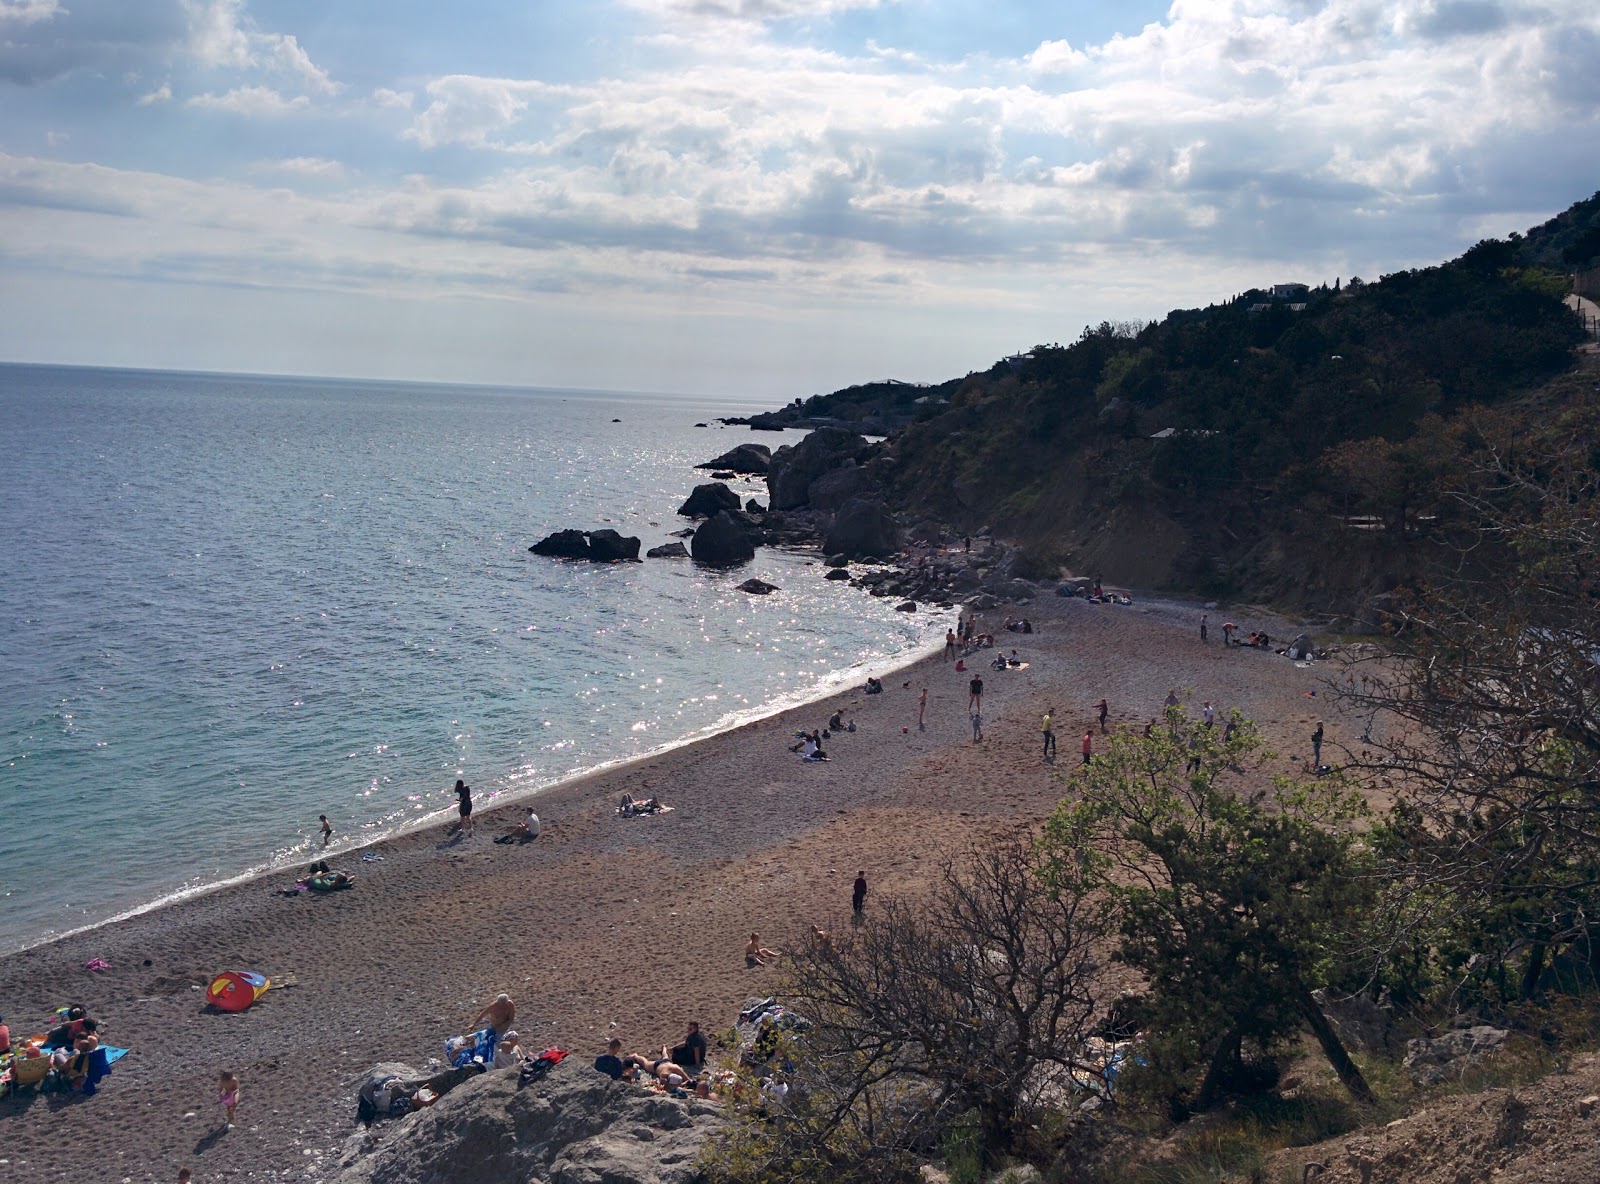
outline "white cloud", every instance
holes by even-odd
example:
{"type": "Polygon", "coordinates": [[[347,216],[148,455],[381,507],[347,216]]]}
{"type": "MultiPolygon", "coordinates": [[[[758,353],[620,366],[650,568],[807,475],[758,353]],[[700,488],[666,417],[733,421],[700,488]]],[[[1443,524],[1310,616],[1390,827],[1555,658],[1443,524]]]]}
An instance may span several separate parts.
{"type": "Polygon", "coordinates": [[[218,110],[246,116],[274,116],[307,109],[311,101],[304,95],[286,100],[278,91],[262,86],[247,86],[233,89],[221,95],[207,93],[190,98],[185,105],[196,108],[218,110]]]}
{"type": "Polygon", "coordinates": [[[322,158],[301,156],[277,160],[258,162],[253,171],[260,173],[275,173],[319,179],[342,179],[348,175],[349,169],[341,162],[322,158]]]}
{"type": "Polygon", "coordinates": [[[404,134],[426,149],[452,143],[489,147],[495,134],[511,127],[527,109],[533,96],[548,93],[554,89],[537,82],[456,75],[437,79],[428,85],[429,104],[416,118],[412,127],[404,134]]]}
{"type": "Polygon", "coordinates": [[[1028,69],[1039,74],[1060,73],[1081,66],[1088,61],[1087,55],[1075,49],[1065,40],[1048,40],[1043,42],[1025,58],[1028,69]]]}
{"type": "Polygon", "coordinates": [[[0,0],[0,22],[13,21],[22,25],[27,25],[50,19],[62,11],[60,0],[0,0]]]}
{"type": "Polygon", "coordinates": [[[189,21],[189,51],[202,65],[216,69],[238,71],[257,70],[293,78],[312,93],[332,96],[342,89],[322,68],[316,66],[293,35],[261,32],[245,13],[243,0],[181,0],[189,21]]]}
{"type": "Polygon", "coordinates": [[[397,91],[387,88],[380,88],[374,90],[372,94],[373,101],[380,107],[385,108],[403,110],[411,110],[414,96],[410,91],[397,91]]]}
{"type": "Polygon", "coordinates": [[[169,83],[164,82],[160,87],[139,97],[136,101],[138,106],[145,107],[163,104],[169,102],[172,98],[172,91],[169,83]]]}
{"type": "Polygon", "coordinates": [[[624,0],[632,7],[661,17],[765,22],[798,18],[824,18],[849,10],[879,7],[881,0],[624,0]]]}

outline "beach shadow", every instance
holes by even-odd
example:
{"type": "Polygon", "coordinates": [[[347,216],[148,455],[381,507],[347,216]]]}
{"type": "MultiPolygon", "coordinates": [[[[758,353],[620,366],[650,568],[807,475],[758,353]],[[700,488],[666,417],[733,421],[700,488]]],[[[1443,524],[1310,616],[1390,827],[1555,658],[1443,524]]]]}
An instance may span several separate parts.
{"type": "Polygon", "coordinates": [[[436,845],[436,850],[444,850],[459,847],[467,836],[461,830],[457,829],[450,836],[436,845]]]}
{"type": "Polygon", "coordinates": [[[217,1144],[228,1132],[226,1126],[220,1126],[210,1131],[198,1140],[193,1149],[193,1154],[198,1155],[204,1154],[217,1144]]]}

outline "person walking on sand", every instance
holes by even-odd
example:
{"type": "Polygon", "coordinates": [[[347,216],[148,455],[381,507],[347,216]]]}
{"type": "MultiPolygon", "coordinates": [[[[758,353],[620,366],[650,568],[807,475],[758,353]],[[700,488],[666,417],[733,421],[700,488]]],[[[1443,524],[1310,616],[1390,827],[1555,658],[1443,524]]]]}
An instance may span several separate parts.
{"type": "Polygon", "coordinates": [[[1324,737],[1324,729],[1322,721],[1318,721],[1317,726],[1311,737],[1311,741],[1313,749],[1313,767],[1321,768],[1321,749],[1324,737]]]}
{"type": "Polygon", "coordinates": [[[1208,639],[1208,615],[1203,613],[1200,623],[1199,630],[1200,638],[1203,643],[1206,643],[1208,639]]]}
{"type": "Polygon", "coordinates": [[[224,1108],[226,1130],[232,1130],[237,1108],[240,1098],[240,1083],[233,1072],[226,1070],[219,1073],[218,1086],[218,1102],[224,1108]]]}
{"type": "Polygon", "coordinates": [[[917,722],[919,731],[925,731],[925,724],[924,720],[927,701],[927,688],[923,687],[920,691],[918,705],[918,718],[917,722]]]}
{"type": "Polygon", "coordinates": [[[319,819],[321,826],[320,832],[321,846],[326,848],[330,842],[333,831],[331,824],[325,814],[320,814],[319,819]]]}
{"type": "Polygon", "coordinates": [[[868,883],[864,870],[859,870],[853,886],[852,899],[852,911],[855,918],[859,920],[863,913],[864,902],[868,891],[868,883]]]}
{"type": "Polygon", "coordinates": [[[983,739],[982,728],[983,718],[981,712],[977,711],[973,711],[970,716],[973,735],[973,743],[980,743],[983,739]]]}
{"type": "Polygon", "coordinates": [[[1046,760],[1053,760],[1056,750],[1056,739],[1053,730],[1053,706],[1047,708],[1042,720],[1042,727],[1043,745],[1042,758],[1046,760]]]}
{"type": "Polygon", "coordinates": [[[458,797],[459,828],[463,835],[471,835],[473,831],[471,790],[462,779],[458,779],[453,790],[458,797]]]}
{"type": "Polygon", "coordinates": [[[1082,752],[1082,763],[1085,767],[1092,763],[1092,731],[1086,731],[1083,736],[1081,748],[1082,752]]]}
{"type": "Polygon", "coordinates": [[[1096,705],[1099,726],[1101,734],[1106,734],[1107,730],[1108,706],[1107,700],[1103,697],[1096,705]]]}
{"type": "Polygon", "coordinates": [[[969,712],[976,712],[981,711],[981,700],[984,688],[983,680],[980,674],[975,674],[969,683],[969,712]]]}

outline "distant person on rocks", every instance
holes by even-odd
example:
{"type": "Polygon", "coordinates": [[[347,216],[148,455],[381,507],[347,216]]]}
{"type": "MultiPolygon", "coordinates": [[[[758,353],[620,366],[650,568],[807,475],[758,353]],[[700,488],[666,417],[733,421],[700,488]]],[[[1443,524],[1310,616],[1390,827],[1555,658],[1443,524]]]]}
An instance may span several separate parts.
{"type": "Polygon", "coordinates": [[[1208,641],[1208,615],[1203,613],[1199,628],[1200,638],[1203,643],[1208,641]]]}
{"type": "Polygon", "coordinates": [[[1099,727],[1102,734],[1107,733],[1108,705],[1107,700],[1103,697],[1096,706],[1099,727]]]}
{"type": "Polygon", "coordinates": [[[320,832],[321,846],[324,847],[328,846],[333,833],[333,829],[330,822],[325,814],[320,814],[319,819],[321,826],[320,832]]]}
{"type": "Polygon", "coordinates": [[[971,547],[971,540],[970,536],[964,536],[964,552],[970,553],[971,547]]]}
{"type": "Polygon", "coordinates": [[[705,1067],[708,1040],[701,1032],[699,1022],[689,1021],[687,1028],[687,1033],[682,1043],[670,1049],[670,1058],[674,1063],[692,1070],[698,1070],[705,1067]]]}
{"type": "Polygon", "coordinates": [[[458,779],[453,790],[458,798],[458,809],[460,832],[465,835],[469,835],[473,833],[471,789],[463,780],[458,779]]]}
{"type": "Polygon", "coordinates": [[[509,1031],[515,1018],[516,1011],[515,1006],[508,994],[501,993],[488,1005],[479,1012],[468,1024],[468,1031],[476,1031],[480,1022],[487,1020],[488,1026],[500,1036],[509,1031]]]}
{"type": "Polygon", "coordinates": [[[1324,736],[1324,729],[1322,721],[1319,721],[1316,728],[1311,737],[1311,741],[1313,749],[1313,764],[1318,768],[1321,764],[1321,752],[1324,736]]]}
{"type": "Polygon", "coordinates": [[[1054,758],[1056,750],[1056,739],[1053,729],[1053,706],[1046,710],[1042,720],[1043,751],[1042,753],[1043,759],[1049,760],[1054,758]]]}
{"type": "Polygon", "coordinates": [[[863,914],[864,902],[868,892],[868,883],[864,870],[859,870],[853,886],[852,899],[852,912],[858,918],[863,914]]]}
{"type": "Polygon", "coordinates": [[[1085,767],[1092,763],[1092,731],[1086,731],[1083,737],[1081,746],[1082,754],[1082,763],[1085,767]]]}
{"type": "Polygon", "coordinates": [[[981,710],[981,701],[984,688],[984,683],[981,675],[975,674],[969,683],[969,711],[976,712],[981,710]]]}
{"type": "Polygon", "coordinates": [[[620,1039],[613,1038],[609,1041],[605,1052],[596,1057],[593,1065],[596,1070],[615,1080],[621,1080],[624,1070],[624,1064],[620,1054],[622,1046],[620,1039]]]}

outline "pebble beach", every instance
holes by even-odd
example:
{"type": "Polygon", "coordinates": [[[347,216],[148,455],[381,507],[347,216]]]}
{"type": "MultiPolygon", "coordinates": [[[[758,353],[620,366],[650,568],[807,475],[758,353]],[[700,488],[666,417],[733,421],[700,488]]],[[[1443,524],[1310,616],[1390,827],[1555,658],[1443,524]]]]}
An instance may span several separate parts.
{"type": "MultiPolygon", "coordinates": [[[[1001,673],[986,668],[987,649],[970,661],[985,678],[983,743],[972,742],[965,674],[940,655],[883,675],[884,694],[846,693],[544,791],[533,800],[545,827],[536,843],[495,845],[522,807],[478,814],[471,838],[428,827],[333,862],[358,876],[352,891],[281,896],[292,876],[255,879],[10,956],[0,966],[0,1008],[16,1038],[42,1029],[48,1012],[72,1001],[103,1020],[106,1043],[131,1049],[93,1099],[51,1095],[7,1099],[0,1165],[20,1179],[171,1181],[187,1166],[198,1180],[315,1181],[331,1175],[353,1127],[357,1076],[378,1061],[424,1062],[500,991],[513,997],[524,1048],[559,1046],[589,1060],[616,1034],[630,1053],[677,1041],[691,1019],[712,1033],[727,1028],[744,1002],[778,986],[784,966],[746,968],[741,952],[752,930],[778,949],[810,928],[848,925],[852,881],[863,868],[876,897],[921,892],[944,858],[1015,826],[1038,823],[1071,788],[1081,737],[1105,696],[1112,730],[1143,727],[1174,688],[1196,714],[1203,699],[1254,718],[1283,773],[1299,769],[1318,719],[1326,721],[1329,757],[1359,730],[1334,714],[1324,682],[1335,668],[1220,644],[1220,612],[1212,610],[1210,643],[1199,640],[1200,606],[1153,600],[1120,606],[1047,598],[1021,609],[1038,632],[998,635],[1029,666],[1001,673]],[[222,970],[253,970],[288,983],[238,1015],[206,1008],[203,986],[222,970]],[[796,728],[818,728],[839,707],[858,727],[828,743],[830,762],[806,763],[786,751],[796,728]],[[237,1125],[224,1132],[214,1084],[224,1068],[241,1079],[237,1125]],[[671,813],[618,818],[621,794],[660,797],[671,813]],[[1053,765],[1042,761],[1038,726],[1053,707],[1061,754],[1053,765]],[[917,728],[918,694],[927,687],[926,730],[917,728]]],[[[1231,618],[1287,639],[1297,630],[1268,614],[1231,607],[1231,618]]]]}

